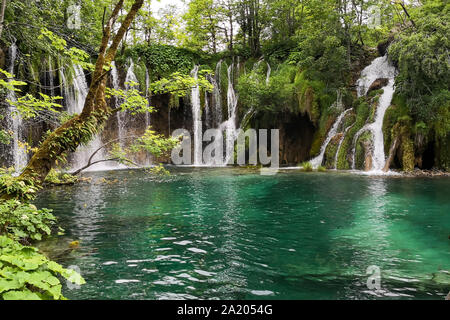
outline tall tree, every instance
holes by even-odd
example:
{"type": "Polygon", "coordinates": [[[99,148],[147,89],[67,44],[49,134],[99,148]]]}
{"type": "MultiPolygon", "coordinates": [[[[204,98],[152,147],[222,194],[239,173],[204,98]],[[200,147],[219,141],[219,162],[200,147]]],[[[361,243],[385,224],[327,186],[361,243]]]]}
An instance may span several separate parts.
{"type": "Polygon", "coordinates": [[[113,111],[106,102],[105,94],[109,64],[114,60],[120,43],[123,39],[128,29],[136,16],[139,9],[143,6],[144,0],[135,0],[120,26],[117,32],[114,36],[112,34],[115,24],[124,5],[124,0],[119,0],[115,6],[109,18],[103,28],[103,35],[99,50],[97,59],[92,77],[92,81],[87,95],[82,113],[63,124],[48,137],[41,145],[28,164],[21,175],[21,178],[33,180],[37,184],[42,184],[48,174],[58,160],[70,151],[75,151],[80,144],[90,141],[95,134],[97,134],[113,111]]]}
{"type": "Polygon", "coordinates": [[[214,54],[217,52],[218,39],[219,33],[219,17],[220,7],[212,0],[192,0],[189,4],[188,10],[183,17],[186,23],[186,29],[189,35],[188,42],[187,40],[188,45],[193,45],[199,49],[203,49],[208,46],[214,54]]]}
{"type": "Polygon", "coordinates": [[[4,19],[6,6],[7,0],[2,0],[2,2],[0,10],[0,38],[1,38],[3,30],[4,19]]]}

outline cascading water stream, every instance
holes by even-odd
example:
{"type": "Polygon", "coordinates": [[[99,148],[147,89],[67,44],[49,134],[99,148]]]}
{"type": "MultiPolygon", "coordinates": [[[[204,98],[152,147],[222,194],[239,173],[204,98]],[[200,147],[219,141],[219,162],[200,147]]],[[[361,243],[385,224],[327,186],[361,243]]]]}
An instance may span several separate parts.
{"type": "Polygon", "coordinates": [[[396,72],[395,67],[390,64],[387,55],[385,56],[374,59],[372,63],[362,71],[361,78],[357,81],[358,89],[358,95],[362,96],[367,94],[371,84],[376,80],[382,78],[388,79],[387,85],[383,87],[383,92],[380,96],[374,122],[366,125],[356,134],[353,143],[352,169],[355,169],[356,147],[357,140],[364,131],[371,131],[373,138],[373,148],[372,167],[371,172],[381,172],[384,167],[386,160],[384,149],[384,138],[382,129],[384,117],[386,111],[390,105],[394,94],[394,83],[396,72]]]}
{"type": "Polygon", "coordinates": [[[226,131],[226,155],[224,165],[229,164],[234,154],[234,143],[237,137],[236,119],[237,117],[237,107],[238,99],[235,92],[233,84],[233,64],[231,64],[227,70],[228,80],[227,102],[228,108],[228,120],[223,123],[220,128],[222,132],[226,131]]]}
{"type": "Polygon", "coordinates": [[[326,139],[322,145],[320,151],[319,155],[310,161],[311,164],[315,169],[322,165],[323,159],[328,145],[331,141],[333,137],[337,134],[337,131],[343,120],[348,112],[349,112],[353,109],[347,109],[339,115],[339,116],[333,125],[328,134],[326,139]]]}
{"type": "MultiPolygon", "coordinates": [[[[111,70],[112,85],[114,90],[120,90],[120,80],[117,67],[116,66],[114,61],[110,64],[112,65],[111,70]]],[[[124,121],[123,121],[121,112],[117,112],[117,137],[119,140],[119,144],[122,145],[124,136],[123,135],[124,125],[124,121]]],[[[121,103],[119,98],[115,97],[115,109],[119,108],[121,103]]]]}
{"type": "MultiPolygon", "coordinates": [[[[198,166],[203,164],[202,157],[202,128],[201,109],[200,94],[200,90],[198,85],[197,85],[191,89],[191,102],[193,121],[194,143],[194,165],[198,166]]],[[[199,66],[196,65],[192,71],[191,75],[194,79],[198,80],[198,76],[199,66]]]]}
{"type": "MultiPolygon", "coordinates": [[[[28,158],[24,148],[20,146],[20,140],[22,135],[22,131],[23,123],[21,115],[17,111],[17,109],[13,106],[9,106],[7,113],[8,124],[8,128],[12,133],[12,145],[11,154],[15,171],[18,173],[26,166],[28,158]]],[[[14,68],[17,57],[17,51],[18,49],[15,43],[13,43],[9,50],[10,63],[8,67],[8,73],[14,76],[14,68]]],[[[12,90],[8,90],[6,95],[6,99],[14,102],[18,100],[17,99],[15,92],[12,90]]]]}
{"type": "Polygon", "coordinates": [[[48,59],[48,73],[47,71],[48,78],[48,82],[49,86],[48,89],[50,96],[55,96],[55,75],[54,77],[55,70],[55,66],[53,65],[53,61],[51,56],[49,56],[48,59]]]}
{"type": "MultiPolygon", "coordinates": [[[[88,93],[88,86],[84,72],[81,66],[77,65],[72,65],[73,79],[71,84],[67,83],[67,76],[62,72],[60,72],[61,79],[67,111],[70,114],[80,114],[83,110],[86,97],[88,93]]],[[[72,168],[74,171],[88,164],[90,158],[102,145],[101,137],[97,134],[87,146],[79,146],[77,150],[73,155],[72,162],[72,168]]],[[[102,149],[92,159],[93,161],[102,160],[106,157],[102,149]]],[[[108,168],[98,164],[97,164],[87,169],[90,170],[103,170],[108,168]]]]}
{"type": "Polygon", "coordinates": [[[271,71],[271,67],[269,63],[267,63],[267,67],[266,80],[266,85],[269,85],[271,73],[272,69],[271,71]]]}
{"type": "Polygon", "coordinates": [[[216,67],[215,74],[214,78],[212,78],[213,89],[213,93],[214,105],[213,112],[214,126],[218,126],[222,123],[223,119],[222,110],[222,103],[220,85],[221,87],[221,78],[220,76],[222,68],[222,60],[221,60],[217,63],[216,67]]]}
{"type": "MultiPolygon", "coordinates": [[[[145,84],[146,92],[145,92],[149,107],[151,105],[151,101],[150,82],[150,77],[148,69],[146,67],[145,72],[145,84]]],[[[148,112],[146,112],[145,115],[145,120],[146,130],[151,124],[151,114],[148,112]]]]}
{"type": "MultiPolygon", "coordinates": [[[[126,137],[127,115],[127,111],[117,112],[118,130],[118,136],[120,144],[123,148],[126,137]]],[[[129,90],[133,88],[132,83],[138,83],[138,80],[134,72],[134,63],[131,58],[129,61],[129,66],[126,75],[124,84],[125,90],[129,90]]],[[[114,80],[113,81],[115,87],[116,85],[118,90],[119,88],[120,90],[117,70],[114,65],[115,71],[113,75],[114,80]]],[[[119,105],[122,101],[118,101],[119,105]]]]}

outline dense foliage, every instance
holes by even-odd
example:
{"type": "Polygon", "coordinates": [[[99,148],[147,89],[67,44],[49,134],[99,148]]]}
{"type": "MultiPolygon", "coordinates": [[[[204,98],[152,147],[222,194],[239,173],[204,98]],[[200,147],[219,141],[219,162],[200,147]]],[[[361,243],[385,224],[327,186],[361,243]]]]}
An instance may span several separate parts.
{"type": "MultiPolygon", "coordinates": [[[[389,50],[390,57],[395,61],[399,69],[399,74],[396,80],[396,91],[399,96],[396,101],[405,106],[403,112],[398,113],[398,117],[410,116],[415,124],[413,129],[417,135],[423,136],[425,141],[436,139],[437,143],[443,144],[442,151],[448,150],[448,142],[450,130],[450,66],[449,59],[450,41],[449,37],[450,31],[450,5],[440,1],[427,1],[423,7],[412,12],[415,27],[410,28],[400,34],[389,50]]],[[[438,157],[443,166],[448,166],[449,154],[445,152],[438,157]]]]}
{"type": "Polygon", "coordinates": [[[44,255],[40,254],[36,248],[24,246],[10,238],[6,236],[0,235],[0,298],[4,300],[60,300],[65,299],[61,292],[62,286],[58,277],[60,276],[77,285],[81,285],[85,283],[84,279],[77,273],[70,269],[66,269],[54,262],[49,260],[44,255]]]}

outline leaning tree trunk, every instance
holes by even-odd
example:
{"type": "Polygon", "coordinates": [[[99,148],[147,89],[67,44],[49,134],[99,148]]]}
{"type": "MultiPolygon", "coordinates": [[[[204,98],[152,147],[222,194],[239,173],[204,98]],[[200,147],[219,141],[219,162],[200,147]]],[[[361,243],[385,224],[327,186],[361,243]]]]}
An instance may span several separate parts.
{"type": "Polygon", "coordinates": [[[116,35],[111,37],[112,28],[115,23],[124,4],[124,0],[120,0],[116,5],[108,21],[104,27],[103,36],[90,87],[87,95],[82,113],[62,125],[45,140],[34,155],[21,175],[21,179],[32,179],[36,185],[41,185],[50,171],[54,166],[57,161],[65,157],[67,153],[75,151],[80,144],[84,144],[90,141],[101,129],[112,112],[112,110],[106,102],[105,93],[108,71],[105,70],[114,59],[119,45],[135,17],[139,9],[143,6],[144,0],[135,0],[125,19],[122,23],[116,35]],[[112,39],[111,45],[107,47],[112,39]]]}
{"type": "Polygon", "coordinates": [[[6,5],[7,0],[3,0],[0,9],[0,38],[1,38],[3,30],[4,20],[6,5]]]}

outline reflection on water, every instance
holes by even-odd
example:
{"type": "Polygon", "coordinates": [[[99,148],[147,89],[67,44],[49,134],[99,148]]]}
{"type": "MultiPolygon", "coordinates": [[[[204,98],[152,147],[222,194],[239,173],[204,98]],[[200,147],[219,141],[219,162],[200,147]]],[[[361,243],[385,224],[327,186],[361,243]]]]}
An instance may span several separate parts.
{"type": "Polygon", "coordinates": [[[79,266],[88,283],[79,290],[64,290],[68,298],[112,299],[258,299],[262,298],[297,299],[443,298],[450,289],[450,256],[448,235],[450,206],[446,192],[450,184],[449,179],[412,179],[358,176],[343,174],[307,174],[291,172],[269,177],[241,169],[191,169],[176,170],[171,178],[159,182],[137,171],[91,173],[94,183],[46,190],[39,198],[39,206],[53,208],[68,233],[57,242],[48,242],[45,248],[63,264],[79,266]],[[367,288],[366,268],[373,264],[381,269],[381,290],[375,292],[367,288]],[[67,243],[79,239],[81,247],[67,254],[67,243]]]}

